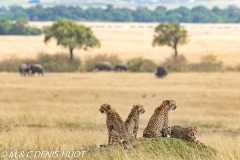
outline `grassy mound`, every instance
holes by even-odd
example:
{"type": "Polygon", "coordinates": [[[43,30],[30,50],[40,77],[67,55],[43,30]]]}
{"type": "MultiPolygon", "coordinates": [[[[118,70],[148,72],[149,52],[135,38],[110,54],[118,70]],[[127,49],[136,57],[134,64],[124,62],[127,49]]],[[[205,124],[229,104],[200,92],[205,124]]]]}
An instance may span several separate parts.
{"type": "Polygon", "coordinates": [[[111,146],[98,148],[94,147],[90,149],[88,149],[84,157],[84,159],[102,159],[106,160],[121,159],[143,159],[147,160],[148,159],[183,159],[187,160],[200,159],[213,159],[213,158],[216,154],[216,152],[214,148],[208,147],[206,148],[199,145],[197,145],[191,142],[179,139],[169,138],[155,138],[157,139],[152,139],[140,142],[137,142],[131,145],[129,150],[124,150],[123,147],[119,146],[111,146]]]}

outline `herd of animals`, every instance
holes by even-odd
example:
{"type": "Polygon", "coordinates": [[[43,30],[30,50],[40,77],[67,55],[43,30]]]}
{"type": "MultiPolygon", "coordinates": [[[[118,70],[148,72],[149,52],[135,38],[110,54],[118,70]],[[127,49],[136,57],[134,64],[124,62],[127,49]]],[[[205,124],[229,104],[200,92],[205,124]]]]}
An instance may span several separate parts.
{"type": "MultiPolygon", "coordinates": [[[[111,62],[107,61],[103,61],[105,62],[98,62],[95,66],[95,70],[104,71],[108,71],[112,70],[112,66],[111,62]]],[[[158,78],[162,78],[166,76],[168,74],[166,69],[164,69],[166,68],[162,66],[158,66],[157,69],[156,74],[155,74],[158,78]]],[[[128,65],[122,63],[118,63],[118,65],[117,63],[114,69],[116,71],[127,71],[128,69],[128,65]]]]}
{"type": "MultiPolygon", "coordinates": [[[[21,76],[30,75],[34,75],[34,73],[37,73],[43,75],[44,69],[42,65],[40,64],[29,64],[23,63],[19,65],[19,71],[21,76]]],[[[111,62],[107,61],[103,61],[105,62],[99,62],[95,65],[94,70],[95,71],[110,71],[112,70],[112,66],[111,62]]],[[[158,66],[157,69],[157,71],[155,75],[159,78],[162,78],[166,76],[167,74],[167,72],[165,68],[161,66],[158,66]]],[[[128,65],[122,63],[118,63],[114,68],[115,71],[127,71],[128,69],[128,65]]]]}
{"type": "Polygon", "coordinates": [[[41,64],[29,64],[23,63],[19,65],[19,68],[20,76],[30,75],[34,75],[36,73],[43,75],[44,74],[44,70],[41,64]]]}
{"type": "MultiPolygon", "coordinates": [[[[176,101],[172,100],[165,100],[160,106],[156,108],[147,125],[143,132],[143,137],[137,138],[137,134],[140,122],[139,121],[139,116],[145,112],[144,106],[140,105],[134,105],[125,122],[122,119],[116,110],[112,108],[110,104],[105,104],[101,105],[99,111],[103,114],[107,115],[106,123],[108,131],[108,145],[118,145],[124,146],[125,149],[128,149],[128,147],[132,142],[148,140],[152,138],[164,137],[173,138],[184,139],[195,143],[202,146],[207,147],[206,145],[200,142],[196,139],[197,127],[183,127],[179,125],[168,126],[168,111],[177,109],[176,101]]],[[[106,147],[107,145],[99,145],[102,147],[106,147]]]]}

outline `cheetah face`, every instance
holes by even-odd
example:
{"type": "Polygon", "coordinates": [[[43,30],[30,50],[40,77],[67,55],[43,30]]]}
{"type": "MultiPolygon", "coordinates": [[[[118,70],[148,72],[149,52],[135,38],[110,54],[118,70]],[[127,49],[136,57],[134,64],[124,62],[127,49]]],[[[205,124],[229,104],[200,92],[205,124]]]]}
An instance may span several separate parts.
{"type": "Polygon", "coordinates": [[[141,115],[139,114],[144,114],[145,112],[145,110],[143,106],[141,105],[134,105],[133,108],[133,110],[137,110],[138,114],[141,115]]]}
{"type": "Polygon", "coordinates": [[[101,105],[101,106],[99,110],[102,114],[106,114],[111,110],[111,106],[108,104],[105,104],[101,105]]]}
{"type": "Polygon", "coordinates": [[[142,110],[138,113],[140,114],[144,114],[145,112],[145,110],[142,110]]]}
{"type": "Polygon", "coordinates": [[[169,127],[165,128],[167,127],[163,128],[162,132],[161,130],[162,136],[163,137],[165,137],[170,138],[171,136],[170,137],[171,131],[171,127],[169,127]]]}
{"type": "Polygon", "coordinates": [[[170,110],[175,110],[177,108],[176,103],[176,101],[172,100],[166,100],[167,105],[168,103],[169,109],[170,110]]]}
{"type": "Polygon", "coordinates": [[[191,137],[193,140],[196,136],[197,132],[197,127],[189,127],[187,128],[188,136],[191,137]]]}

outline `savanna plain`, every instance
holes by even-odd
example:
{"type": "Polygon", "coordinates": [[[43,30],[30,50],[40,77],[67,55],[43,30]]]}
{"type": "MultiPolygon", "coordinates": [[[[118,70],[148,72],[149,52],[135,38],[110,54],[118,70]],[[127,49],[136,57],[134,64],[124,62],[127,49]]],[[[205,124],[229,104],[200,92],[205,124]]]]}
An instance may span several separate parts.
{"type": "MultiPolygon", "coordinates": [[[[204,159],[240,159],[240,127],[239,123],[240,111],[239,105],[240,99],[240,72],[188,73],[170,73],[163,79],[156,78],[153,73],[107,72],[77,73],[47,73],[43,76],[20,77],[18,73],[11,73],[1,72],[0,77],[0,130],[0,152],[15,150],[20,151],[57,151],[70,151],[83,149],[83,145],[106,144],[107,140],[106,115],[99,113],[100,104],[107,103],[111,104],[125,121],[133,105],[140,104],[144,106],[146,111],[140,118],[140,125],[138,135],[140,137],[156,107],[160,105],[163,100],[170,99],[176,100],[178,108],[174,111],[169,111],[169,125],[194,126],[198,127],[197,139],[216,150],[216,154],[204,159]]],[[[75,55],[83,59],[90,55],[105,54],[116,54],[124,61],[136,57],[141,57],[160,62],[171,55],[173,51],[167,47],[151,48],[154,24],[139,24],[131,23],[127,24],[115,23],[84,23],[91,27],[102,43],[102,48],[85,51],[76,50],[75,55]]],[[[209,54],[215,55],[226,65],[239,65],[239,60],[240,32],[240,25],[228,24],[182,24],[189,32],[189,43],[179,47],[179,54],[185,55],[188,60],[194,62],[199,61],[201,56],[209,54]]],[[[63,48],[57,47],[53,41],[46,45],[43,42],[43,36],[32,37],[12,36],[1,36],[0,45],[0,59],[5,59],[13,57],[34,57],[40,52],[54,53],[59,52],[68,52],[63,48]]],[[[128,155],[135,151],[133,149],[128,152],[121,150],[114,150],[114,157],[108,156],[106,152],[96,155],[86,152],[82,159],[152,159],[151,155],[142,152],[133,157],[128,155]]],[[[162,155],[158,155],[158,159],[182,159],[166,151],[162,155]]],[[[188,159],[201,159],[197,151],[189,155],[188,159]]],[[[47,23],[33,23],[30,25],[43,26],[47,23]]]]}

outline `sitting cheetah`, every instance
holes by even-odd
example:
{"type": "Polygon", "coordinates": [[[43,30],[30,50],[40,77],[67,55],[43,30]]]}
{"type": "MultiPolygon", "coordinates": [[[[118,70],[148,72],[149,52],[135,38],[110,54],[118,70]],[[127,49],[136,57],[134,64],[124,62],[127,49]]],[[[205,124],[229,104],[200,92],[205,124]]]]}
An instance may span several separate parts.
{"type": "Polygon", "coordinates": [[[108,144],[111,145],[116,143],[119,144],[123,144],[125,149],[127,149],[127,145],[129,141],[129,137],[127,133],[125,128],[124,123],[119,114],[113,109],[111,107],[109,104],[104,104],[100,107],[99,111],[102,113],[107,115],[106,123],[108,130],[108,144]]]}
{"type": "Polygon", "coordinates": [[[130,141],[135,141],[137,137],[138,128],[140,123],[139,120],[139,115],[144,113],[145,111],[144,107],[141,105],[134,105],[129,115],[128,116],[128,117],[124,123],[126,129],[130,139],[130,141]]]}
{"type": "Polygon", "coordinates": [[[174,100],[165,100],[160,106],[155,109],[154,113],[150,119],[147,126],[144,130],[143,133],[143,137],[150,138],[161,137],[162,132],[161,134],[162,129],[168,127],[168,112],[171,110],[175,110],[177,108],[176,103],[174,100]]]}
{"type": "Polygon", "coordinates": [[[163,137],[169,137],[174,138],[183,139],[194,142],[194,143],[199,144],[205,147],[207,147],[206,145],[202,143],[197,140],[196,139],[196,135],[198,130],[197,127],[183,127],[179,125],[174,125],[176,126],[171,126],[163,129],[162,134],[163,137]]]}

